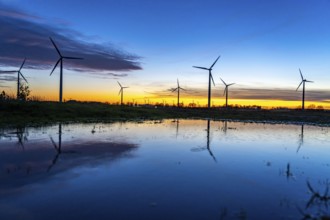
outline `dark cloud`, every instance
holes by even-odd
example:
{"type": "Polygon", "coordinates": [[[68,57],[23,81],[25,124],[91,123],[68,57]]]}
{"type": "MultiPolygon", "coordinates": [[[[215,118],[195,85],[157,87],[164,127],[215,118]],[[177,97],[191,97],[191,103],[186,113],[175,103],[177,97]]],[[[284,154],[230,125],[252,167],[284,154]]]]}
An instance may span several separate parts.
{"type": "Polygon", "coordinates": [[[1,75],[0,73],[0,81],[17,81],[17,77],[16,76],[8,75],[1,75]]]}
{"type": "Polygon", "coordinates": [[[103,73],[109,75],[108,71],[128,71],[142,69],[139,62],[140,57],[129,53],[122,50],[109,43],[102,44],[96,43],[91,43],[92,39],[87,37],[80,33],[69,28],[62,24],[61,26],[51,25],[41,18],[13,9],[7,8],[0,3],[0,25],[1,29],[0,34],[0,65],[5,66],[19,66],[25,56],[27,60],[25,68],[40,69],[51,69],[55,64],[58,58],[57,52],[51,43],[48,37],[52,37],[64,56],[73,56],[85,58],[83,60],[64,60],[65,68],[78,71],[82,71],[92,73],[103,73]]]}

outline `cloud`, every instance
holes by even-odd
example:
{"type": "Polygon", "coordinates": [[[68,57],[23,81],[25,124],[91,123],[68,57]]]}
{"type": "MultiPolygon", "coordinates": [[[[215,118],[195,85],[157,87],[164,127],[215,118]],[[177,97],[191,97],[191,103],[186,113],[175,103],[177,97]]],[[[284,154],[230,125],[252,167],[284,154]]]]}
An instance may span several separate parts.
{"type": "MultiPolygon", "coordinates": [[[[260,100],[269,100],[292,101],[296,101],[301,100],[302,91],[296,91],[293,89],[284,89],[278,88],[264,89],[242,88],[235,88],[233,87],[229,89],[229,95],[230,99],[260,100]]],[[[306,101],[329,102],[329,96],[330,90],[309,90],[307,89],[305,94],[306,96],[306,101]]],[[[189,98],[193,97],[200,98],[207,98],[207,89],[195,88],[186,88],[185,87],[186,91],[180,91],[180,97],[185,98],[189,98]]],[[[157,97],[163,97],[170,96],[171,92],[168,90],[160,90],[150,93],[157,97]]],[[[212,98],[218,98],[223,97],[223,88],[219,89],[220,88],[212,88],[212,98]]]]}
{"type": "MultiPolygon", "coordinates": [[[[142,59],[138,56],[127,52],[109,43],[92,43],[93,39],[86,36],[65,26],[58,26],[49,24],[42,18],[19,11],[15,9],[9,8],[0,3],[0,25],[1,29],[0,36],[0,65],[5,66],[19,66],[25,56],[27,60],[25,68],[38,69],[52,69],[59,57],[49,38],[50,36],[55,42],[64,56],[69,56],[82,57],[84,60],[64,60],[64,67],[72,70],[109,75],[108,71],[129,71],[142,69],[139,60],[142,59]]],[[[125,75],[116,75],[120,77],[125,75]]]]}

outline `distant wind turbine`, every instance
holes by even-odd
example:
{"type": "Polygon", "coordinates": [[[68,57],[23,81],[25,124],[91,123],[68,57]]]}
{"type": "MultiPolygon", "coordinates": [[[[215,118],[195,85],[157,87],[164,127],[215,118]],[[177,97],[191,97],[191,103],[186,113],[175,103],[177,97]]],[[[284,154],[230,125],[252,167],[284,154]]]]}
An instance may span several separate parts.
{"type": "Polygon", "coordinates": [[[123,92],[125,88],[130,88],[128,87],[123,87],[117,80],[118,85],[119,83],[120,89],[118,95],[122,94],[121,95],[121,105],[123,105],[123,92]]]}
{"type": "Polygon", "coordinates": [[[59,63],[60,63],[60,87],[59,96],[59,100],[60,104],[62,102],[63,92],[63,59],[78,59],[80,60],[84,58],[72,57],[62,56],[61,52],[60,51],[50,36],[50,39],[57,52],[60,57],[56,63],[50,74],[51,75],[59,63]]]}
{"type": "Polygon", "coordinates": [[[225,85],[224,94],[222,95],[226,95],[226,109],[228,106],[228,87],[235,84],[236,83],[227,84],[223,81],[225,80],[222,80],[220,77],[220,79],[223,83],[225,85]]]}
{"type": "Polygon", "coordinates": [[[185,89],[181,88],[179,84],[179,80],[177,78],[177,88],[175,88],[171,90],[172,92],[177,91],[177,107],[180,107],[180,101],[179,103],[180,99],[180,90],[182,90],[187,91],[185,89]]]}
{"type": "Polygon", "coordinates": [[[215,85],[214,80],[211,72],[212,70],[212,69],[220,57],[220,55],[211,66],[210,68],[201,67],[197,66],[192,66],[195,68],[203,69],[204,70],[208,70],[209,72],[209,77],[208,92],[208,108],[210,108],[211,98],[211,80],[212,80],[214,87],[215,85]]]}
{"type": "Polygon", "coordinates": [[[304,106],[305,102],[304,104],[305,100],[305,82],[308,82],[313,83],[313,81],[308,81],[310,80],[304,79],[304,78],[300,69],[299,68],[300,75],[302,80],[296,90],[297,91],[301,85],[303,85],[303,89],[302,100],[302,109],[303,111],[305,107],[304,106]]]}
{"type": "Polygon", "coordinates": [[[22,73],[21,71],[25,63],[26,59],[25,57],[23,61],[23,62],[18,70],[10,71],[0,71],[0,73],[17,73],[17,100],[19,100],[20,92],[20,76],[28,83],[26,79],[22,73]]]}

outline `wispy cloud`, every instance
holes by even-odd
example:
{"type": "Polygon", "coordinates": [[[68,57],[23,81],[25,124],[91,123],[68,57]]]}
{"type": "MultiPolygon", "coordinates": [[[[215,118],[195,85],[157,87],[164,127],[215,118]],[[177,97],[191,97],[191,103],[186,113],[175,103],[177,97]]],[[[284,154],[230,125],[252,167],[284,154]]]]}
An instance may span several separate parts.
{"type": "MultiPolygon", "coordinates": [[[[0,3],[0,25],[1,29],[0,34],[0,65],[5,66],[19,66],[23,58],[27,57],[26,68],[39,69],[51,69],[57,60],[58,56],[56,51],[48,38],[52,37],[55,42],[60,49],[62,54],[66,56],[75,56],[84,58],[84,60],[75,61],[65,60],[65,67],[74,70],[100,74],[109,75],[109,71],[123,71],[140,70],[141,68],[139,56],[127,52],[109,43],[100,44],[91,42],[93,39],[86,36],[65,26],[61,26],[51,25],[41,18],[15,9],[9,8],[0,3]]],[[[125,75],[118,75],[114,74],[113,76],[120,77],[125,75]]]]}
{"type": "MultiPolygon", "coordinates": [[[[269,100],[294,101],[301,100],[302,91],[296,91],[293,89],[285,89],[279,88],[265,89],[243,88],[233,88],[235,87],[229,89],[229,97],[232,99],[260,100],[269,100]]],[[[310,101],[325,102],[329,102],[329,96],[330,90],[307,90],[305,94],[306,94],[306,100],[310,101]]],[[[186,88],[186,91],[180,91],[180,97],[185,98],[193,97],[200,98],[207,98],[207,89],[195,88],[186,88]]],[[[171,94],[177,94],[170,91],[165,89],[166,90],[161,90],[150,92],[152,94],[156,97],[162,97],[171,96],[171,94]]],[[[213,88],[212,95],[213,98],[218,98],[223,97],[223,88],[219,89],[220,88],[213,88]]]]}

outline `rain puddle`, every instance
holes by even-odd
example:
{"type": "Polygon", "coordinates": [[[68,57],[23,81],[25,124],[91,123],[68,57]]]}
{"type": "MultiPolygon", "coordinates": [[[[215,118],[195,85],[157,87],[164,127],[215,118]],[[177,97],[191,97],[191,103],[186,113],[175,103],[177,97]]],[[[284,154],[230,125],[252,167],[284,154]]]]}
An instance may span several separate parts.
{"type": "Polygon", "coordinates": [[[204,120],[165,120],[161,121],[132,122],[105,124],[58,124],[48,127],[34,128],[0,129],[0,219],[116,219],[120,220],[133,219],[280,219],[319,219],[329,215],[330,194],[328,190],[330,183],[330,128],[304,125],[265,124],[204,120]]]}

